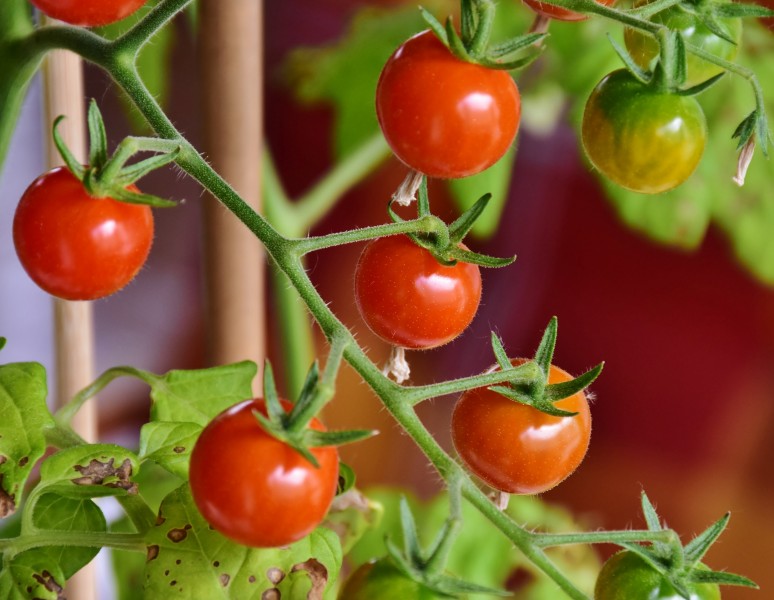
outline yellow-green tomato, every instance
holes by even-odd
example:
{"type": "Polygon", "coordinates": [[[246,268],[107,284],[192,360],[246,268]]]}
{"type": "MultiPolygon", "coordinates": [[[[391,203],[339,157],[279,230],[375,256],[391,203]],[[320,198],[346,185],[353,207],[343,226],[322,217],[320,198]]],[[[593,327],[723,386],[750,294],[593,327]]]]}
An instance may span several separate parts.
{"type": "Polygon", "coordinates": [[[593,90],[586,104],[582,124],[582,142],[587,155],[593,165],[605,176],[619,185],[636,192],[655,194],[667,191],[680,185],[693,173],[703,154],[707,136],[706,120],[699,104],[693,97],[676,95],[641,82],[625,69],[609,73],[593,90]]]}
{"type": "MultiPolygon", "coordinates": [[[[716,18],[718,24],[735,43],[730,42],[714,33],[705,25],[699,14],[686,10],[679,5],[675,5],[652,16],[651,21],[667,26],[671,30],[680,32],[686,42],[727,61],[732,61],[736,56],[742,33],[742,20],[738,18],[716,18]]],[[[659,47],[655,38],[648,33],[627,27],[624,31],[624,38],[627,49],[637,64],[644,69],[649,69],[652,60],[659,54],[659,47]]],[[[685,86],[690,87],[703,82],[710,78],[723,72],[723,68],[687,52],[687,69],[685,86]]],[[[650,0],[640,0],[634,4],[638,7],[647,4],[650,0]]]]}
{"type": "Polygon", "coordinates": [[[449,597],[439,595],[403,574],[388,558],[383,558],[373,562],[365,563],[356,570],[350,577],[339,595],[339,600],[433,600],[449,597]]]}
{"type": "MultiPolygon", "coordinates": [[[[597,579],[594,595],[594,600],[685,600],[663,576],[638,555],[628,551],[621,551],[610,558],[603,567],[597,579]]],[[[718,584],[687,584],[687,588],[690,593],[690,600],[721,600],[718,584]]]]}

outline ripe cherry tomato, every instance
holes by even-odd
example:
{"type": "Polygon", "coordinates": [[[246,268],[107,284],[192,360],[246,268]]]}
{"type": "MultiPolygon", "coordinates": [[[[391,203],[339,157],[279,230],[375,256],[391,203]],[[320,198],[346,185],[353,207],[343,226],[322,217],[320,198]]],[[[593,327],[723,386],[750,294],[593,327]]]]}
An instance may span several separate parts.
{"type": "Polygon", "coordinates": [[[372,562],[363,564],[351,575],[339,596],[342,600],[432,600],[449,597],[439,595],[404,575],[387,557],[372,562]]]}
{"type": "MultiPolygon", "coordinates": [[[[296,450],[266,433],[253,413],[267,414],[264,399],[255,399],[241,402],[219,414],[204,428],[191,453],[189,477],[193,498],[202,515],[214,529],[236,542],[253,547],[276,547],[290,544],[310,534],[326,515],[337,489],[338,477],[338,450],[331,446],[310,449],[320,465],[317,469],[296,450]]],[[[316,419],[311,420],[309,428],[324,432],[324,426],[316,419]]],[[[287,411],[291,404],[282,401],[287,411]]]]}
{"type": "Polygon", "coordinates": [[[391,236],[372,241],[363,250],[355,270],[355,297],[360,314],[373,332],[386,341],[396,346],[413,349],[425,349],[440,346],[457,337],[473,319],[479,305],[481,293],[481,277],[478,265],[460,262],[453,266],[445,266],[439,263],[428,250],[418,246],[407,236],[391,236]]]}
{"type": "MultiPolygon", "coordinates": [[[[522,0],[527,6],[535,12],[549,18],[564,21],[581,21],[587,19],[588,15],[576,12],[557,6],[535,0],[522,0]]],[[[599,4],[607,6],[614,4],[615,0],[597,0],[599,4]]]]}
{"type": "MultiPolygon", "coordinates": [[[[680,32],[685,41],[725,60],[732,61],[736,56],[742,33],[742,20],[738,18],[727,18],[717,17],[718,22],[737,43],[732,44],[708,29],[699,16],[685,10],[678,4],[651,16],[652,21],[666,26],[672,30],[680,32]]],[[[648,69],[651,61],[659,55],[659,45],[654,37],[642,31],[625,27],[624,38],[627,49],[638,65],[644,69],[648,69]]],[[[687,73],[685,85],[689,87],[700,83],[722,72],[722,68],[692,54],[687,52],[687,73]]],[[[635,2],[635,8],[647,4],[648,0],[635,2]]]]}
{"type": "Polygon", "coordinates": [[[126,18],[145,4],[148,0],[30,0],[32,4],[48,16],[70,24],[85,27],[104,26],[126,18]]]}
{"type": "MultiPolygon", "coordinates": [[[[663,576],[636,554],[629,551],[621,551],[610,558],[604,565],[597,579],[594,594],[594,600],[679,600],[683,598],[663,576]]],[[[714,584],[687,584],[690,592],[690,600],[720,600],[721,596],[718,585],[714,584]]]]}
{"type": "Polygon", "coordinates": [[[376,91],[376,112],[384,135],[396,156],[408,166],[431,177],[458,178],[475,174],[489,167],[505,154],[516,136],[520,119],[520,96],[515,83],[508,73],[459,60],[429,31],[424,31],[406,41],[388,60],[381,74],[376,91]]]}
{"type": "Polygon", "coordinates": [[[35,180],[25,192],[16,210],[13,226],[13,239],[20,262],[28,274],[42,289],[55,296],[70,300],[92,300],[112,294],[129,283],[145,262],[149,253],[153,237],[153,216],[149,206],[124,203],[110,198],[94,198],[87,193],[82,183],[66,168],[60,167],[46,173],[35,180]]]}
{"type": "MultiPolygon", "coordinates": [[[[591,417],[586,397],[583,391],[555,403],[556,408],[579,413],[571,417],[558,417],[549,415],[529,406],[517,403],[485,388],[477,388],[464,393],[454,408],[451,425],[453,443],[460,457],[473,474],[495,489],[512,494],[537,494],[553,488],[571,474],[584,458],[589,444],[591,428],[591,417]]],[[[573,378],[563,370],[551,365],[548,383],[562,383],[573,378]]],[[[524,359],[514,359],[513,365],[523,364],[524,359]]]]}
{"type": "Polygon", "coordinates": [[[669,190],[681,184],[693,173],[703,154],[707,136],[706,121],[702,110],[695,98],[662,92],[639,81],[628,70],[618,70],[605,77],[592,92],[584,111],[582,126],[582,140],[588,158],[601,173],[623,187],[638,192],[654,194],[669,190]]]}

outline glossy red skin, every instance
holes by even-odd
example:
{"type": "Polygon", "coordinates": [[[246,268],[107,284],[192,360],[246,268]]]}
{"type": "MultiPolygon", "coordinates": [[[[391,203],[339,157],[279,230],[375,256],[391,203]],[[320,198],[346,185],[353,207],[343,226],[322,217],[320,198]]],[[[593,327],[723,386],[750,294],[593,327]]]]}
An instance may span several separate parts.
{"type": "MultiPolygon", "coordinates": [[[[588,15],[569,10],[561,7],[541,2],[538,0],[522,0],[530,9],[539,14],[552,19],[564,21],[580,21],[588,19],[588,15]]],[[[598,3],[606,6],[610,6],[615,3],[615,0],[598,0],[598,3]]]]}
{"type": "Polygon", "coordinates": [[[444,178],[459,178],[475,174],[494,164],[508,149],[515,139],[520,119],[520,97],[516,84],[507,72],[495,70],[459,60],[429,31],[424,31],[406,41],[388,60],[380,76],[376,93],[376,109],[379,122],[385,137],[396,156],[408,166],[431,177],[444,178]]]}
{"type": "Polygon", "coordinates": [[[69,300],[93,300],[112,294],[127,285],[136,275],[147,259],[153,239],[154,223],[150,206],[120,202],[110,198],[94,198],[88,194],[80,181],[65,168],[60,167],[41,175],[26,190],[17,207],[13,225],[14,244],[21,264],[33,281],[45,291],[57,297],[69,300]]]}
{"type": "Polygon", "coordinates": [[[148,0],[30,0],[32,4],[48,16],[73,25],[88,27],[107,25],[121,20],[129,16],[145,4],[148,0]]]}
{"type": "Polygon", "coordinates": [[[443,345],[455,338],[469,325],[476,313],[481,297],[480,268],[476,265],[460,262],[453,266],[443,266],[427,250],[418,246],[408,236],[391,236],[372,241],[363,250],[355,270],[355,298],[361,316],[374,333],[393,345],[411,349],[426,349],[443,345]]]}
{"type": "MultiPolygon", "coordinates": [[[[202,515],[214,529],[236,542],[253,547],[276,547],[288,545],[310,534],[325,517],[336,492],[338,480],[338,450],[331,446],[310,449],[321,467],[316,468],[294,449],[266,433],[253,413],[257,411],[267,415],[263,398],[241,402],[218,415],[204,428],[193,449],[190,461],[190,484],[194,500],[202,515]]],[[[311,429],[324,431],[325,427],[315,418],[308,424],[311,429]]],[[[289,410],[290,404],[283,400],[284,409],[289,410]]]]}
{"type": "MultiPolygon", "coordinates": [[[[583,460],[589,444],[591,429],[591,415],[585,394],[581,392],[555,403],[558,408],[579,413],[572,417],[551,416],[536,409],[513,401],[485,388],[478,388],[464,393],[454,408],[451,426],[453,443],[460,457],[471,472],[494,489],[513,494],[538,494],[553,488],[571,474],[583,460]]],[[[559,383],[573,379],[568,373],[552,364],[548,383],[559,383]]],[[[512,364],[521,364],[525,359],[516,359],[512,364]]]]}

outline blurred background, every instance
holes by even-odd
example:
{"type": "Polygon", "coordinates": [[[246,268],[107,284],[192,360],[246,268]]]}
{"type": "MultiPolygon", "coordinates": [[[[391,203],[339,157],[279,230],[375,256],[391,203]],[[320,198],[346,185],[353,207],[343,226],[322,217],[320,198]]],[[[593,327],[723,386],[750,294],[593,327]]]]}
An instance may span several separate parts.
{"type": "MultiPolygon", "coordinates": [[[[713,567],[743,574],[762,584],[763,592],[724,588],[723,598],[766,598],[774,583],[770,557],[774,552],[774,442],[768,433],[774,422],[774,219],[772,165],[756,155],[746,190],[737,190],[730,180],[734,172],[733,126],[751,109],[748,87],[726,80],[701,98],[710,120],[710,147],[700,169],[684,187],[659,197],[637,197],[600,182],[585,161],[574,128],[588,92],[619,60],[602,34],[616,25],[597,23],[551,25],[553,51],[516,78],[524,96],[524,118],[515,153],[500,167],[499,228],[468,243],[479,252],[520,257],[511,268],[485,271],[482,307],[469,331],[448,346],[427,353],[410,353],[414,384],[479,373],[493,362],[488,340],[492,329],[502,337],[510,356],[531,356],[551,315],[560,319],[555,363],[576,374],[604,360],[606,369],[594,386],[592,443],[587,458],[572,477],[542,498],[566,506],[589,528],[642,528],[638,494],[645,489],[667,523],[687,539],[730,510],[730,527],[705,560],[713,567]]],[[[380,67],[394,46],[421,26],[412,3],[347,0],[287,0],[266,3],[265,107],[267,144],[290,196],[301,194],[374,128],[373,89],[380,67]]],[[[201,263],[201,192],[191,180],[169,171],[143,179],[142,190],[186,201],[174,210],[156,211],[157,233],[149,264],[124,292],[95,304],[98,372],[123,363],[157,372],[206,366],[201,263]]],[[[2,361],[33,360],[52,366],[50,299],[30,282],[17,263],[10,240],[12,213],[23,190],[43,170],[42,145],[49,125],[42,125],[39,86],[33,85],[0,177],[0,334],[8,338],[2,361]]],[[[402,485],[427,498],[439,489],[438,478],[352,370],[345,368],[326,418],[330,427],[379,428],[380,436],[343,450],[344,459],[356,469],[359,485],[402,485]]],[[[197,49],[193,21],[182,19],[152,50],[167,74],[158,91],[174,121],[195,145],[199,142],[197,49]]],[[[310,258],[309,269],[322,294],[378,363],[389,351],[359,320],[352,295],[352,275],[360,246],[324,251],[310,258]]],[[[407,169],[392,158],[343,198],[312,233],[321,233],[385,222],[387,201],[407,169]]],[[[148,409],[147,391],[141,384],[116,382],[100,395],[100,437],[132,445],[148,409]]],[[[112,144],[133,130],[135,118],[100,71],[87,67],[87,91],[103,108],[112,144]]],[[[739,60],[771,83],[773,35],[759,23],[749,22],[739,60]]],[[[441,443],[450,450],[449,422],[454,399],[447,396],[420,406],[420,414],[441,443]]],[[[430,188],[433,210],[448,219],[458,213],[459,191],[436,181],[430,188]]],[[[524,30],[532,18],[526,6],[505,0],[500,4],[513,28],[524,30]]],[[[284,339],[272,327],[270,343],[276,364],[284,339]]],[[[447,11],[451,3],[438,0],[429,7],[447,11]]]]}

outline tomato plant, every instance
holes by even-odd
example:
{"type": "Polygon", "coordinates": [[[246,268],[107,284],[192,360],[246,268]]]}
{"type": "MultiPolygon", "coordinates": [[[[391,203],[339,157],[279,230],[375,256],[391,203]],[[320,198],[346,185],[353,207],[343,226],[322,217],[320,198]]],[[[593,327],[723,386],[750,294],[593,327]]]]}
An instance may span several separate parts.
{"type": "Polygon", "coordinates": [[[66,168],[62,167],[45,173],[35,180],[24,193],[16,210],[13,225],[14,244],[21,264],[36,284],[52,295],[69,300],[93,300],[113,293],[127,285],[135,276],[146,261],[152,243],[154,226],[152,213],[149,206],[125,203],[109,198],[94,198],[87,193],[82,183],[66,168]]]}
{"type": "Polygon", "coordinates": [[[30,0],[35,6],[47,15],[51,17],[73,25],[88,27],[102,26],[110,24],[126,18],[145,4],[148,0],[30,0]]]}
{"type": "MultiPolygon", "coordinates": [[[[742,21],[738,18],[713,17],[717,24],[734,43],[724,39],[706,25],[700,8],[687,8],[679,4],[652,15],[652,21],[666,26],[672,30],[680,32],[686,42],[728,61],[733,61],[737,54],[742,35],[742,21]]],[[[624,37],[626,48],[639,66],[644,69],[648,69],[652,60],[659,55],[659,47],[654,36],[632,28],[624,28],[624,37]]],[[[685,86],[689,87],[700,83],[723,72],[723,68],[713,64],[695,55],[687,53],[687,69],[685,86]]],[[[636,8],[649,2],[641,0],[635,4],[636,8]]]]}
{"type": "Polygon", "coordinates": [[[693,173],[703,154],[707,136],[706,122],[701,108],[695,98],[669,93],[643,83],[626,70],[617,70],[605,77],[593,90],[586,104],[582,124],[582,142],[587,155],[591,162],[603,175],[625,188],[638,192],[654,194],[673,189],[682,183],[693,173]]]}
{"type": "Polygon", "coordinates": [[[460,262],[452,266],[444,266],[427,250],[419,246],[406,236],[391,236],[372,241],[364,249],[358,261],[355,273],[355,298],[361,316],[372,331],[390,344],[411,349],[425,349],[440,346],[454,339],[469,325],[476,313],[481,298],[481,277],[478,265],[460,262]]]}
{"type": "Polygon", "coordinates": [[[446,178],[460,178],[475,174],[493,165],[507,150],[514,141],[520,121],[520,96],[515,83],[508,73],[467,62],[455,57],[431,31],[424,31],[411,38],[398,48],[387,62],[380,76],[376,93],[376,109],[379,123],[386,139],[396,156],[408,166],[431,177],[446,178]]]}
{"type": "MultiPolygon", "coordinates": [[[[512,494],[538,494],[554,487],[571,474],[583,460],[589,444],[591,428],[591,417],[587,399],[582,391],[554,403],[557,408],[578,414],[574,416],[553,416],[540,411],[533,407],[518,403],[486,388],[477,388],[463,394],[454,408],[451,425],[454,447],[465,464],[476,476],[495,489],[512,494]]],[[[548,378],[548,384],[567,382],[573,379],[568,373],[552,364],[548,378]]],[[[514,359],[513,365],[524,363],[524,359],[514,359]]]]}
{"type": "MultiPolygon", "coordinates": [[[[638,555],[633,552],[625,550],[613,555],[604,565],[597,579],[594,595],[594,600],[678,600],[683,598],[665,577],[638,555]]],[[[720,600],[721,595],[717,584],[700,584],[686,583],[690,596],[689,600],[720,600]]]]}
{"type": "Polygon", "coordinates": [[[406,599],[425,600],[434,600],[440,598],[446,598],[450,596],[437,594],[425,586],[411,579],[399,570],[388,557],[362,564],[349,578],[338,596],[343,600],[402,600],[406,599]]]}
{"type": "MultiPolygon", "coordinates": [[[[331,445],[310,450],[320,465],[316,467],[295,449],[266,433],[254,413],[267,414],[264,399],[255,399],[242,402],[226,410],[216,417],[204,428],[191,454],[189,478],[194,500],[202,515],[215,529],[227,537],[245,545],[257,547],[273,547],[287,545],[308,535],[324,518],[335,494],[338,481],[338,451],[331,445]]],[[[324,426],[314,418],[309,425],[312,430],[325,431],[324,426]]],[[[289,408],[290,404],[283,400],[284,408],[289,408]]]]}
{"type": "MultiPolygon", "coordinates": [[[[587,15],[580,13],[561,7],[541,2],[538,0],[522,0],[524,4],[537,13],[546,17],[563,21],[581,21],[587,19],[587,15]]],[[[598,0],[599,4],[609,6],[615,3],[616,0],[598,0]]]]}

